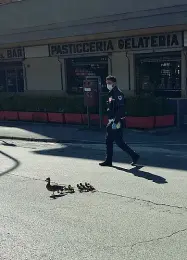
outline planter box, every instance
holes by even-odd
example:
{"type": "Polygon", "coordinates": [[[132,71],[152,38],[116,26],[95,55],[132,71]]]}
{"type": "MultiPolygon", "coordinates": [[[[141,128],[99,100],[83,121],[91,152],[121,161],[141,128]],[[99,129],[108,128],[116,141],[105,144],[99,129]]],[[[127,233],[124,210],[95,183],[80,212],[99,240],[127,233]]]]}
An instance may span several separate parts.
{"type": "Polygon", "coordinates": [[[155,127],[165,127],[174,126],[175,124],[175,116],[173,115],[166,115],[164,116],[156,116],[155,119],[155,127]]]}
{"type": "Polygon", "coordinates": [[[38,122],[47,122],[48,120],[47,113],[43,112],[33,112],[33,121],[38,122]]]}
{"type": "Polygon", "coordinates": [[[82,114],[82,123],[84,124],[88,124],[88,118],[87,114],[82,114]]]}
{"type": "Polygon", "coordinates": [[[18,112],[19,120],[24,121],[32,121],[33,119],[33,112],[18,112]]]}
{"type": "Polygon", "coordinates": [[[99,125],[100,119],[98,114],[91,114],[90,117],[90,124],[93,125],[99,125]]]}
{"type": "Polygon", "coordinates": [[[64,114],[65,118],[65,122],[68,124],[82,124],[82,115],[80,114],[75,114],[69,113],[71,114],[66,113],[64,114]]]}
{"type": "Polygon", "coordinates": [[[18,112],[14,111],[4,111],[4,119],[6,120],[10,120],[10,121],[12,120],[15,121],[13,120],[17,121],[18,119],[18,112]]]}
{"type": "Polygon", "coordinates": [[[0,120],[4,120],[4,111],[0,111],[0,120]]]}
{"type": "Polygon", "coordinates": [[[127,128],[131,128],[144,129],[150,129],[154,128],[154,116],[149,116],[151,117],[126,117],[125,122],[127,128]]]}
{"type": "Polygon", "coordinates": [[[49,122],[58,123],[64,123],[64,115],[61,113],[48,113],[48,120],[49,122]]]}
{"type": "Polygon", "coordinates": [[[103,124],[105,127],[108,123],[108,116],[103,116],[103,124]]]}
{"type": "MultiPolygon", "coordinates": [[[[99,125],[100,121],[99,115],[97,114],[91,114],[90,117],[90,124],[93,125],[99,125]]],[[[87,114],[82,114],[82,118],[83,124],[88,124],[88,118],[87,114]]],[[[103,116],[105,117],[103,119],[103,124],[106,125],[107,125],[108,121],[108,117],[103,116]]]]}

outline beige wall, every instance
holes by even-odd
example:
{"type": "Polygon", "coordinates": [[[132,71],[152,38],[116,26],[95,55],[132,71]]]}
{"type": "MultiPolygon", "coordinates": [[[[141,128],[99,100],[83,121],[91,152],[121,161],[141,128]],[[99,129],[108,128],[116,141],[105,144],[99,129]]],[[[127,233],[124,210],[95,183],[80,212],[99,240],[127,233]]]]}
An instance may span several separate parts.
{"type": "Polygon", "coordinates": [[[112,71],[113,75],[117,77],[117,79],[118,87],[123,91],[126,96],[130,96],[134,94],[134,61],[133,54],[128,54],[129,59],[130,63],[130,86],[131,90],[129,90],[129,73],[128,58],[126,57],[126,53],[122,53],[122,52],[120,53],[113,53],[112,56],[112,71]]]}
{"type": "MultiPolygon", "coordinates": [[[[28,93],[43,95],[60,95],[64,94],[67,88],[66,81],[66,77],[65,72],[66,74],[64,59],[60,59],[60,63],[57,58],[45,57],[41,57],[39,58],[28,58],[24,61],[26,73],[26,79],[25,94],[28,93]],[[62,75],[60,70],[62,67],[62,75]],[[62,84],[63,86],[63,92],[62,89],[62,84]]],[[[109,75],[111,73],[117,77],[118,87],[124,92],[126,96],[133,95],[134,91],[134,70],[133,72],[134,65],[133,58],[133,54],[128,54],[130,61],[131,88],[131,91],[129,91],[128,60],[125,53],[113,53],[111,57],[112,61],[112,72],[110,66],[109,62],[109,75]]]]}
{"type": "Polygon", "coordinates": [[[33,92],[40,91],[48,91],[51,93],[55,94],[55,92],[62,92],[61,73],[61,68],[60,63],[57,58],[45,57],[41,58],[29,58],[24,61],[26,72],[27,83],[26,86],[26,91],[35,91],[33,92]]]}

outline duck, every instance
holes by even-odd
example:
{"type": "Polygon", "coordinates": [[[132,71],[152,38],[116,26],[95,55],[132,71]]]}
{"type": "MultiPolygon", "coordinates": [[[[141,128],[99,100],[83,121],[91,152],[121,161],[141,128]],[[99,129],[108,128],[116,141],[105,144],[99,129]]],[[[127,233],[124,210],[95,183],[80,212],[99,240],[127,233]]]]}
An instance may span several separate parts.
{"type": "Polygon", "coordinates": [[[56,192],[60,193],[61,192],[62,193],[64,189],[64,186],[56,185],[51,185],[51,181],[49,177],[47,178],[46,178],[45,182],[46,180],[47,184],[46,187],[48,191],[49,191],[53,192],[53,196],[54,196],[54,192],[56,192]]]}

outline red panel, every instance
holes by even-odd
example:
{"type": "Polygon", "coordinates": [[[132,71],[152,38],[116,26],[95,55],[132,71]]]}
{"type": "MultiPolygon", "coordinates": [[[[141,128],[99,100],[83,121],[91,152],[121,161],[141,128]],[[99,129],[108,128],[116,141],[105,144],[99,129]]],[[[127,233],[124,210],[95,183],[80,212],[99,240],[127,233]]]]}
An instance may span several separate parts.
{"type": "Polygon", "coordinates": [[[82,118],[83,124],[88,124],[88,118],[87,114],[82,114],[82,118]]]}
{"type": "Polygon", "coordinates": [[[98,114],[91,114],[90,117],[91,124],[96,125],[100,124],[99,123],[99,121],[100,119],[98,114]]]}
{"type": "Polygon", "coordinates": [[[66,113],[65,116],[65,122],[68,124],[82,124],[82,115],[80,114],[70,114],[66,113]]]}
{"type": "Polygon", "coordinates": [[[4,111],[0,111],[0,120],[4,120],[4,111]]]}
{"type": "Polygon", "coordinates": [[[126,127],[129,128],[133,128],[146,129],[150,129],[154,128],[154,117],[126,117],[125,123],[126,121],[126,127]]]}
{"type": "Polygon", "coordinates": [[[48,121],[51,122],[60,123],[64,123],[64,117],[62,113],[48,113],[48,121]]]}
{"type": "Polygon", "coordinates": [[[47,113],[43,112],[33,112],[33,121],[38,122],[47,122],[48,120],[47,113]]]}
{"type": "Polygon", "coordinates": [[[18,112],[14,111],[4,111],[4,114],[5,120],[18,120],[18,112]]]}
{"type": "Polygon", "coordinates": [[[33,119],[33,112],[18,112],[19,116],[19,120],[24,121],[32,121],[33,119]]]}
{"type": "Polygon", "coordinates": [[[103,124],[105,127],[108,123],[108,118],[109,117],[105,116],[103,118],[103,124]]]}
{"type": "Polygon", "coordinates": [[[174,126],[174,120],[175,122],[174,117],[174,115],[167,115],[163,116],[156,116],[155,119],[156,117],[155,123],[155,127],[161,127],[174,126]]]}

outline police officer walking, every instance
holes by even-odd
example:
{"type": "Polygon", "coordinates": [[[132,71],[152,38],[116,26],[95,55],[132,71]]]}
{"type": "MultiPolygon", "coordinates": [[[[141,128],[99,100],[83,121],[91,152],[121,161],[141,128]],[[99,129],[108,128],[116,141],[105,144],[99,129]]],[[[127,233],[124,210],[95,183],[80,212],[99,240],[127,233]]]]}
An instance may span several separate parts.
{"type": "Polygon", "coordinates": [[[140,157],[137,153],[130,148],[123,140],[123,122],[121,118],[122,118],[124,113],[125,107],[125,102],[124,95],[121,91],[117,86],[116,82],[116,78],[113,76],[107,76],[106,81],[107,87],[109,91],[108,108],[108,116],[109,122],[106,128],[106,157],[105,161],[99,164],[101,166],[107,166],[111,167],[112,165],[113,149],[113,145],[114,141],[122,150],[129,154],[129,155],[132,159],[132,165],[135,165],[138,161],[140,157]]]}

